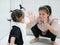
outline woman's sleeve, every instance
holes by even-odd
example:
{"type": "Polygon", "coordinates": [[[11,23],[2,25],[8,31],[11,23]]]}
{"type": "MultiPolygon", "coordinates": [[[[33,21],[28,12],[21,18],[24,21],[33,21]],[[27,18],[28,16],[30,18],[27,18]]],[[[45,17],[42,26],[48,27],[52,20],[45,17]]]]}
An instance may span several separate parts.
{"type": "Polygon", "coordinates": [[[58,34],[58,20],[57,19],[53,19],[51,25],[58,34]]]}

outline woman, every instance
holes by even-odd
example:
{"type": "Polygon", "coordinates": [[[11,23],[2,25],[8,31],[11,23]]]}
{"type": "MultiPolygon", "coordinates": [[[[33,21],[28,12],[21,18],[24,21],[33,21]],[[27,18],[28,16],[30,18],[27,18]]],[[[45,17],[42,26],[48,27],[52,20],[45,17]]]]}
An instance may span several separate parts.
{"type": "Polygon", "coordinates": [[[57,45],[55,41],[56,39],[57,34],[58,32],[57,33],[58,26],[58,22],[56,18],[52,17],[52,13],[51,15],[52,12],[51,7],[47,5],[44,6],[39,8],[39,15],[36,19],[32,14],[29,14],[30,22],[27,27],[29,27],[27,28],[31,27],[31,31],[32,31],[35,37],[35,38],[31,40],[31,43],[36,42],[39,40],[39,35],[46,37],[52,38],[51,39],[51,41],[52,45],[57,45]]]}

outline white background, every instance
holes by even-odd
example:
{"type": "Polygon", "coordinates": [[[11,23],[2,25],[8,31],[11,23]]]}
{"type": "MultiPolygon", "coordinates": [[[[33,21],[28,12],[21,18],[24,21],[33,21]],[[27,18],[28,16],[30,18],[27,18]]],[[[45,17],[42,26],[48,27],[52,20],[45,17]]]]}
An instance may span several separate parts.
{"type": "Polygon", "coordinates": [[[5,0],[7,1],[3,0],[0,0],[0,39],[4,37],[9,31],[10,26],[9,28],[10,24],[10,22],[8,22],[8,19],[10,15],[9,10],[10,12],[10,0],[5,0]]]}
{"type": "Polygon", "coordinates": [[[37,15],[38,11],[38,8],[41,6],[46,5],[50,5],[52,8],[52,12],[53,10],[52,15],[53,15],[58,18],[59,21],[60,17],[60,7],[59,3],[60,5],[60,0],[0,0],[0,39],[6,35],[8,32],[9,34],[10,28],[10,22],[9,22],[6,20],[10,18],[10,10],[13,10],[17,8],[19,9],[19,4],[21,4],[26,8],[26,12],[30,11],[34,14],[37,15]]]}

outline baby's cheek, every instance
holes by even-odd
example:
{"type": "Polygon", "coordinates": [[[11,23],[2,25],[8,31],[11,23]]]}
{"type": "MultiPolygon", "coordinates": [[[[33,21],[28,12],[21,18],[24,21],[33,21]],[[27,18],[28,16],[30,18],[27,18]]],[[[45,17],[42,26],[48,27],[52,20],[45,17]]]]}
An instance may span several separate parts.
{"type": "Polygon", "coordinates": [[[23,24],[24,23],[24,19],[22,19],[23,24]]]}

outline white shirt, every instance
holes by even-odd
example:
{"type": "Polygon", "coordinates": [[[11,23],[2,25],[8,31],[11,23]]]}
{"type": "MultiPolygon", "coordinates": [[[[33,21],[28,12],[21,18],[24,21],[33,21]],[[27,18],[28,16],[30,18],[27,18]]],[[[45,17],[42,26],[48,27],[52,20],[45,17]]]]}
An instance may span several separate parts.
{"type": "MultiPolygon", "coordinates": [[[[38,27],[41,31],[47,31],[49,29],[45,27],[44,23],[41,22],[39,17],[35,18],[35,21],[34,24],[32,25],[32,28],[36,23],[38,27]],[[38,24],[37,23],[38,23],[38,24]]],[[[48,23],[51,24],[52,27],[55,29],[55,31],[58,31],[58,22],[57,19],[54,17],[52,15],[49,17],[49,22],[48,23]]]]}
{"type": "Polygon", "coordinates": [[[14,25],[20,28],[22,33],[22,36],[25,44],[26,40],[25,42],[26,36],[26,24],[24,23],[13,22],[12,26],[14,26],[14,25]]]}

